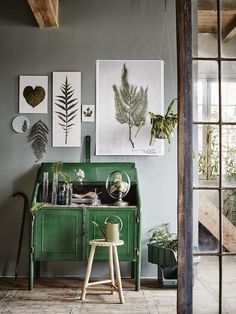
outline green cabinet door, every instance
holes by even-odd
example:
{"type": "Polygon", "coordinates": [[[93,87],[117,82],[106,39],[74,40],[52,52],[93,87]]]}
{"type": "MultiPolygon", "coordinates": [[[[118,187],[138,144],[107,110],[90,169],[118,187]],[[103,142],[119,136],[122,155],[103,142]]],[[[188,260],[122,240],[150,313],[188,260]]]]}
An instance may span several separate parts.
{"type": "MultiPolygon", "coordinates": [[[[123,208],[119,210],[115,209],[114,210],[110,209],[101,208],[97,209],[88,209],[87,216],[87,228],[88,232],[87,251],[87,257],[90,249],[88,242],[93,239],[99,239],[103,238],[101,231],[91,222],[93,221],[97,222],[103,229],[104,225],[104,222],[106,218],[114,215],[119,217],[123,223],[123,227],[120,233],[120,239],[124,241],[124,245],[118,247],[119,259],[125,261],[131,261],[135,259],[135,249],[136,245],[135,241],[136,237],[136,226],[135,222],[136,216],[136,208],[123,208]]],[[[107,248],[97,247],[95,254],[95,259],[100,260],[108,260],[108,252],[107,248]]]]}
{"type": "Polygon", "coordinates": [[[60,207],[56,208],[42,209],[35,213],[34,244],[34,255],[35,259],[46,260],[77,260],[81,259],[82,255],[82,209],[71,209],[60,207]]]}

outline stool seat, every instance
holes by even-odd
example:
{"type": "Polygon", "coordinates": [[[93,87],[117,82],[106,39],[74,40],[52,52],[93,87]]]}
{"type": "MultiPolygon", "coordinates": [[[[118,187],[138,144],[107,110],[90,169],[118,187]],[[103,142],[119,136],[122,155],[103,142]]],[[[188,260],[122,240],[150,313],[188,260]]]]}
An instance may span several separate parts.
{"type": "Polygon", "coordinates": [[[101,284],[109,284],[110,286],[109,290],[113,294],[115,290],[119,293],[120,303],[124,304],[124,299],[122,286],[121,279],[119,261],[118,257],[117,246],[120,246],[124,244],[123,240],[112,242],[105,241],[105,239],[96,239],[88,241],[91,247],[87,266],[87,268],[84,283],[82,290],[81,299],[82,301],[85,300],[86,293],[86,289],[91,286],[93,286],[101,284]],[[96,248],[97,247],[106,247],[108,248],[109,258],[109,265],[110,279],[106,280],[102,280],[93,282],[89,282],[92,266],[94,256],[96,248]],[[117,280],[117,287],[115,284],[114,271],[114,267],[115,269],[117,280]]]}
{"type": "Polygon", "coordinates": [[[114,242],[108,242],[104,240],[106,239],[93,239],[95,240],[90,240],[89,243],[91,245],[106,247],[113,246],[120,246],[124,244],[124,242],[125,241],[121,240],[114,242]]]}

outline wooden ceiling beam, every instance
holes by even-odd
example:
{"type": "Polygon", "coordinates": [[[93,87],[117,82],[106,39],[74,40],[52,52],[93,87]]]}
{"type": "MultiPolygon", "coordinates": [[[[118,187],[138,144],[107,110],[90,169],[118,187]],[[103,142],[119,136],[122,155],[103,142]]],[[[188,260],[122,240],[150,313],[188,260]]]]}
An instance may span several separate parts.
{"type": "MultiPolygon", "coordinates": [[[[217,9],[216,2],[215,0],[198,0],[198,10],[215,10],[217,9]]],[[[236,2],[232,0],[223,0],[225,1],[221,1],[221,10],[236,10],[236,2]]]]}
{"type": "Polygon", "coordinates": [[[231,19],[229,23],[226,24],[222,32],[222,40],[225,42],[229,41],[231,39],[236,36],[236,15],[234,15],[232,19],[231,19]]]}
{"type": "Polygon", "coordinates": [[[58,0],[28,0],[28,2],[40,28],[51,27],[57,27],[59,26],[58,19],[58,0]]]}

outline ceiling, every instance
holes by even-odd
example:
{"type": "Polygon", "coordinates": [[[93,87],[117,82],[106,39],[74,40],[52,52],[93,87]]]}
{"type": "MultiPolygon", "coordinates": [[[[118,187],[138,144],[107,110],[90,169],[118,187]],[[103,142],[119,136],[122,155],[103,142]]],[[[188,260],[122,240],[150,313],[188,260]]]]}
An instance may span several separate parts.
{"type": "MultiPolygon", "coordinates": [[[[198,33],[212,33],[217,34],[217,8],[215,0],[198,0],[198,33]]],[[[221,0],[221,12],[220,16],[221,20],[222,38],[225,42],[236,36],[236,0],[221,0]]]]}
{"type": "MultiPolygon", "coordinates": [[[[58,18],[58,7],[59,5],[58,0],[27,0],[38,23],[39,27],[59,27],[58,18]]],[[[197,0],[198,10],[198,33],[210,33],[217,34],[217,0],[197,0]]],[[[236,36],[236,0],[220,0],[221,8],[221,18],[222,40],[227,41],[236,36]]]]}

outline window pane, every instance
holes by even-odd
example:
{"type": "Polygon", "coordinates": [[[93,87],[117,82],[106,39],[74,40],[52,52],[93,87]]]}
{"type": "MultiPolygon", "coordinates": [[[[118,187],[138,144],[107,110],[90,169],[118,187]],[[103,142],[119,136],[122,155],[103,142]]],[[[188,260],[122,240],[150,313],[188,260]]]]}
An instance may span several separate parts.
{"type": "Polygon", "coordinates": [[[194,186],[219,186],[219,127],[214,125],[194,125],[193,132],[193,147],[194,151],[193,166],[193,174],[194,186]]]}
{"type": "Polygon", "coordinates": [[[195,269],[195,276],[193,290],[193,313],[199,314],[204,313],[204,314],[215,313],[219,313],[219,263],[217,257],[201,256],[198,264],[195,269]]]}
{"type": "Polygon", "coordinates": [[[236,48],[235,50],[236,39],[235,35],[236,35],[235,31],[236,23],[235,17],[236,5],[236,1],[234,0],[231,1],[227,0],[221,0],[221,24],[222,46],[222,53],[223,57],[236,57],[236,48]]]}
{"type": "Polygon", "coordinates": [[[195,61],[193,64],[193,89],[194,87],[193,96],[193,118],[195,122],[219,122],[219,97],[218,74],[218,64],[214,61],[195,61]]]}
{"type": "Polygon", "coordinates": [[[222,287],[223,303],[223,313],[236,313],[236,271],[235,273],[236,265],[236,257],[234,256],[224,256],[223,259],[223,283],[222,287]]]}
{"type": "Polygon", "coordinates": [[[229,252],[234,253],[236,252],[236,190],[224,190],[223,192],[222,190],[223,211],[223,242],[224,250],[229,252]]]}
{"type": "Polygon", "coordinates": [[[192,26],[193,32],[193,55],[197,57],[217,57],[218,52],[217,47],[217,9],[216,0],[209,1],[203,0],[192,0],[193,6],[193,28],[192,26]]]}
{"type": "Polygon", "coordinates": [[[229,62],[222,62],[222,82],[221,86],[222,92],[222,119],[223,121],[227,121],[236,122],[236,62],[231,61],[229,62]]]}
{"type": "Polygon", "coordinates": [[[222,168],[223,176],[222,174],[223,185],[226,186],[230,186],[235,187],[236,185],[236,126],[232,125],[222,126],[222,168]]]}
{"type": "Polygon", "coordinates": [[[194,219],[193,226],[194,224],[193,244],[195,248],[196,246],[198,252],[219,252],[219,191],[209,190],[195,190],[193,197],[193,215],[194,219]]]}

